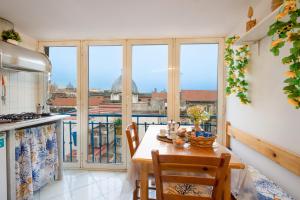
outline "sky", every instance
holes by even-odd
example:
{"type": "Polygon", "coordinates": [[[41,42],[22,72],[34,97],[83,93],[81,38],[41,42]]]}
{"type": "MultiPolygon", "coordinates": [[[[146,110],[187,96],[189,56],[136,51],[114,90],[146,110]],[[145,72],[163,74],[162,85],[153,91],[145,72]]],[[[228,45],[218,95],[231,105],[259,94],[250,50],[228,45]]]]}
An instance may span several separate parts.
{"type": "MultiPolygon", "coordinates": [[[[180,88],[186,90],[217,90],[217,74],[218,52],[218,44],[183,44],[180,49],[180,88]]],[[[155,88],[159,91],[167,91],[168,49],[168,45],[134,45],[132,48],[132,77],[138,88],[139,92],[152,92],[155,88]]],[[[121,75],[123,60],[123,46],[89,46],[89,89],[96,89],[109,90],[116,79],[121,75]]],[[[52,65],[51,81],[60,87],[64,87],[70,83],[76,87],[77,77],[76,67],[77,59],[77,52],[76,47],[49,47],[49,55],[52,65]]]]}

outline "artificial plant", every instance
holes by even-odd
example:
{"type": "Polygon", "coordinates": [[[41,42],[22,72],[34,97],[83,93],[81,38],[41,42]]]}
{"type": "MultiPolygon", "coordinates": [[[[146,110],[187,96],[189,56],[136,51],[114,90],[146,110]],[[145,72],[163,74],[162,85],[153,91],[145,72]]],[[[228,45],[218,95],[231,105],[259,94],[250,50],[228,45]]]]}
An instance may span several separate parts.
{"type": "Polygon", "coordinates": [[[286,45],[287,42],[291,44],[289,52],[289,55],[282,58],[282,64],[288,65],[288,69],[285,74],[286,78],[284,82],[287,83],[283,89],[288,98],[288,102],[296,108],[299,109],[300,107],[300,48],[300,25],[299,20],[300,14],[300,10],[299,8],[300,2],[295,0],[285,0],[285,1],[279,13],[276,17],[276,22],[272,24],[269,28],[268,35],[272,37],[271,52],[276,56],[278,56],[280,52],[280,49],[286,45]]]}
{"type": "Polygon", "coordinates": [[[114,123],[114,125],[119,127],[120,126],[122,125],[122,119],[118,118],[119,119],[115,119],[113,123],[114,123]]]}
{"type": "Polygon", "coordinates": [[[113,123],[115,128],[116,132],[117,135],[121,135],[122,133],[122,119],[118,118],[119,119],[115,119],[113,123]]]}
{"type": "Polygon", "coordinates": [[[17,32],[13,29],[9,29],[11,30],[4,30],[1,35],[3,41],[6,41],[10,39],[13,40],[20,42],[22,41],[20,36],[18,32],[17,32]]]}
{"type": "Polygon", "coordinates": [[[240,99],[241,103],[245,104],[249,104],[251,102],[248,95],[248,85],[249,85],[246,79],[246,69],[249,62],[250,50],[249,45],[243,45],[234,49],[233,46],[235,42],[239,39],[239,36],[234,36],[227,38],[225,42],[225,63],[228,69],[227,70],[227,77],[226,82],[227,80],[226,93],[227,95],[236,94],[236,96],[240,99]]]}

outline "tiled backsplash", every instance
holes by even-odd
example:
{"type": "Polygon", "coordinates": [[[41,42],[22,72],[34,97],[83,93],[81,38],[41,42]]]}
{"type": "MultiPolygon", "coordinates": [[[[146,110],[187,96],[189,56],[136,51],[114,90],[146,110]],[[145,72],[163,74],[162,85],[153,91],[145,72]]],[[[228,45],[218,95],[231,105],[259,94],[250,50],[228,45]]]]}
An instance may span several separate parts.
{"type": "MultiPolygon", "coordinates": [[[[39,77],[38,73],[24,72],[14,72],[0,71],[0,75],[4,74],[7,78],[7,83],[6,90],[7,95],[5,103],[0,99],[0,114],[16,113],[27,112],[36,112],[36,106],[39,101],[39,77]]],[[[2,95],[2,87],[0,88],[1,93],[2,95]]]]}

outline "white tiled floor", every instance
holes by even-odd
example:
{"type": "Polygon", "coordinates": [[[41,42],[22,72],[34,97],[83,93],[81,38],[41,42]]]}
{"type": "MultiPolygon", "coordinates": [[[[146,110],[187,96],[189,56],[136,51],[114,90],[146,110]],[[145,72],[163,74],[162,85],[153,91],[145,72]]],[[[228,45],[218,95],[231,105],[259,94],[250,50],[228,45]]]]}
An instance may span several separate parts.
{"type": "Polygon", "coordinates": [[[122,188],[124,184],[129,184],[125,181],[126,177],[126,172],[97,171],[73,170],[64,170],[64,177],[62,181],[58,181],[54,183],[43,188],[35,194],[35,200],[99,200],[118,200],[122,199],[126,200],[132,194],[121,194],[122,188]],[[122,198],[126,195],[126,199],[122,198]]]}

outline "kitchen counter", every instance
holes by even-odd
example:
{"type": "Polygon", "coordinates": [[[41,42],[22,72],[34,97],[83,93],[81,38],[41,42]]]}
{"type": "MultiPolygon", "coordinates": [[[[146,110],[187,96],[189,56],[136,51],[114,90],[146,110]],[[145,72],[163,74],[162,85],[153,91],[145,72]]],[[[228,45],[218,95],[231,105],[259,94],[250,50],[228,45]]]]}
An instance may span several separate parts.
{"type": "Polygon", "coordinates": [[[43,117],[36,119],[28,120],[12,123],[10,123],[0,124],[0,132],[5,132],[11,130],[18,129],[26,127],[32,126],[49,122],[56,121],[63,119],[67,117],[69,117],[69,115],[53,115],[51,116],[43,117]]]}
{"type": "Polygon", "coordinates": [[[58,152],[58,170],[57,177],[55,177],[55,180],[61,180],[63,177],[63,119],[69,117],[69,115],[53,115],[51,116],[43,117],[36,119],[28,120],[12,123],[0,124],[0,132],[6,133],[7,143],[6,149],[7,151],[6,156],[7,154],[7,179],[8,185],[7,183],[8,199],[16,199],[16,183],[15,160],[15,150],[16,144],[15,133],[17,129],[21,129],[23,128],[42,125],[46,123],[55,123],[56,125],[57,148],[58,152]]]}

